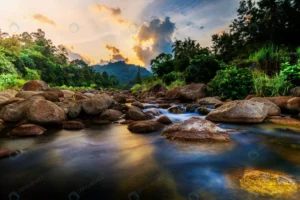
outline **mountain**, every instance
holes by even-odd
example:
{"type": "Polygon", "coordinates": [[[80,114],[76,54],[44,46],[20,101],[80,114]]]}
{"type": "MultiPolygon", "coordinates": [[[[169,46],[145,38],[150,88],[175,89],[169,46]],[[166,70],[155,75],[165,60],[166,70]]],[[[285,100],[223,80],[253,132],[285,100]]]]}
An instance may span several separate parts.
{"type": "MultiPolygon", "coordinates": [[[[92,66],[95,71],[98,72],[102,73],[105,71],[110,75],[115,75],[118,80],[120,84],[128,84],[133,81],[135,81],[139,66],[134,65],[130,64],[126,64],[124,61],[121,61],[113,63],[109,63],[106,65],[96,65],[92,66]]],[[[142,67],[140,67],[141,76],[142,78],[153,75],[152,74],[152,73],[146,69],[142,67]]]]}

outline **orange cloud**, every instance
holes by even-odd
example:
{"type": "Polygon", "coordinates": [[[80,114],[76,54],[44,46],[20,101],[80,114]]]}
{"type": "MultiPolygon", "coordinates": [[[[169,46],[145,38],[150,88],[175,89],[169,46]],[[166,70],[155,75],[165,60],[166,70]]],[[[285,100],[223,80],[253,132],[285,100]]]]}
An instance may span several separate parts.
{"type": "Polygon", "coordinates": [[[122,55],[120,51],[117,47],[109,45],[106,45],[106,49],[107,49],[113,53],[109,56],[112,57],[108,60],[107,61],[102,59],[101,58],[100,63],[105,63],[112,62],[125,61],[126,63],[130,60],[129,59],[122,55]]]}
{"type": "Polygon", "coordinates": [[[42,23],[49,24],[55,26],[56,26],[56,25],[55,21],[52,20],[45,16],[41,14],[36,14],[32,16],[34,17],[33,18],[38,21],[42,23]]]}
{"type": "Polygon", "coordinates": [[[127,19],[122,19],[121,16],[122,12],[120,8],[112,8],[105,5],[101,5],[97,4],[94,7],[97,11],[102,12],[108,12],[117,22],[121,24],[129,22],[128,21],[127,19]]]}

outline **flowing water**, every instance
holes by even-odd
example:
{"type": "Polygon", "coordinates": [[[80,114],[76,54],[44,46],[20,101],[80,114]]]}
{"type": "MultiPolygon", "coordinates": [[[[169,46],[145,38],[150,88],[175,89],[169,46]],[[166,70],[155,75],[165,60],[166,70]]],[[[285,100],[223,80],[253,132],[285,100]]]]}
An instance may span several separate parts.
{"type": "MultiPolygon", "coordinates": [[[[0,140],[0,148],[6,147],[23,149],[23,153],[17,156],[0,160],[0,199],[20,200],[25,199],[64,199],[68,200],[89,199],[96,199],[165,200],[232,199],[275,199],[271,197],[263,197],[256,194],[251,194],[241,189],[239,185],[239,179],[245,169],[251,168],[263,170],[273,170],[282,172],[292,176],[294,180],[300,181],[300,133],[293,133],[282,126],[266,124],[217,124],[222,128],[239,130],[230,134],[232,141],[228,143],[206,144],[171,141],[161,137],[161,132],[146,134],[134,134],[128,131],[126,125],[113,124],[105,126],[88,125],[86,129],[79,131],[49,130],[46,135],[36,138],[10,138],[2,134],[0,140]]],[[[164,109],[159,109],[163,115],[167,115],[173,122],[181,122],[193,116],[200,116],[196,113],[170,114],[164,109]]],[[[300,194],[296,194],[289,199],[300,199],[300,194]]]]}

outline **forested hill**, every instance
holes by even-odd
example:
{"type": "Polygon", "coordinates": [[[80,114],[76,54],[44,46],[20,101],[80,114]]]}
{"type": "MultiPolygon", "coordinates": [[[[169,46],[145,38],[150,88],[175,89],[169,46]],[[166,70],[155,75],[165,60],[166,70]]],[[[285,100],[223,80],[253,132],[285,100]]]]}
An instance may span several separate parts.
{"type": "MultiPolygon", "coordinates": [[[[106,65],[96,65],[92,66],[96,72],[98,72],[103,73],[105,70],[109,75],[113,75],[116,77],[120,84],[127,84],[135,80],[136,78],[139,66],[134,65],[130,64],[126,64],[124,61],[121,61],[113,63],[109,63],[106,65]]],[[[139,68],[141,69],[140,71],[142,79],[144,77],[145,77],[153,75],[146,69],[142,67],[139,68]]]]}

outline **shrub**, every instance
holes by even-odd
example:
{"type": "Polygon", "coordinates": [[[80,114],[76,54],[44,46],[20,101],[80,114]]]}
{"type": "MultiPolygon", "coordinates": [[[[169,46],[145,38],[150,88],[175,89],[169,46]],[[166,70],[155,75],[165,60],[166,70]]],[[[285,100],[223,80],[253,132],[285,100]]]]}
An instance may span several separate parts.
{"type": "Polygon", "coordinates": [[[21,87],[25,82],[25,80],[19,78],[17,74],[0,74],[0,90],[11,89],[17,89],[21,87]]]}
{"type": "Polygon", "coordinates": [[[23,77],[27,80],[40,80],[40,76],[38,72],[36,71],[38,70],[33,70],[29,68],[25,67],[26,73],[25,77],[23,77]]]}
{"type": "Polygon", "coordinates": [[[185,80],[185,76],[184,73],[176,72],[172,71],[174,72],[171,72],[163,76],[163,78],[162,78],[164,83],[167,85],[169,85],[173,82],[178,81],[176,80],[183,81],[185,80]]]}
{"type": "Polygon", "coordinates": [[[217,71],[221,68],[220,65],[219,61],[215,59],[215,57],[202,54],[204,55],[198,55],[194,57],[195,58],[191,60],[190,65],[186,70],[186,82],[189,83],[193,83],[191,82],[197,83],[201,82],[202,83],[206,83],[210,81],[216,74],[217,71]]]}
{"type": "Polygon", "coordinates": [[[185,86],[186,84],[186,82],[182,80],[177,80],[173,82],[168,86],[167,85],[167,89],[170,90],[176,87],[185,86]]]}
{"type": "Polygon", "coordinates": [[[298,61],[298,63],[294,65],[290,65],[288,62],[281,64],[281,70],[280,74],[282,78],[286,80],[291,82],[292,84],[296,85],[300,85],[300,61],[298,61]]]}
{"type": "Polygon", "coordinates": [[[277,74],[272,77],[270,77],[262,71],[256,70],[255,69],[252,73],[254,88],[256,95],[261,96],[283,96],[288,94],[289,90],[292,86],[292,84],[283,77],[285,76],[279,76],[281,75],[277,74]]]}
{"type": "Polygon", "coordinates": [[[218,71],[216,76],[208,83],[207,88],[208,86],[208,91],[211,95],[215,96],[219,96],[223,99],[243,99],[249,94],[253,91],[253,87],[251,71],[249,68],[244,68],[228,67],[227,69],[221,70],[218,71]]]}

